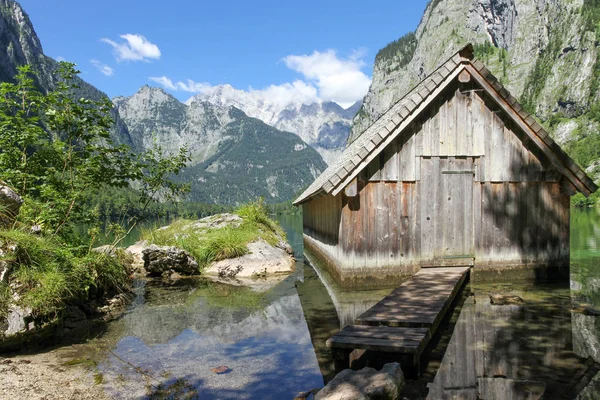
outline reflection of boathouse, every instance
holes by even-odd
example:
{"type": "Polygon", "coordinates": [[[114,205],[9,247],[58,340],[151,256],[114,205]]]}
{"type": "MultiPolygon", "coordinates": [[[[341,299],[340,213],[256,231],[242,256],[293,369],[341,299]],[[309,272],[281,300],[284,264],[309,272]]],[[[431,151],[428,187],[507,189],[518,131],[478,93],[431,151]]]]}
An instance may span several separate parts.
{"type": "Polygon", "coordinates": [[[505,269],[525,266],[532,276],[569,267],[569,197],[578,191],[588,196],[598,187],[549,136],[544,130],[473,55],[470,44],[457,53],[418,85],[364,132],[294,203],[303,207],[305,249],[309,257],[317,259],[345,286],[353,286],[356,279],[367,278],[367,285],[391,284],[427,266],[473,265],[475,273],[488,269],[505,269]]]}

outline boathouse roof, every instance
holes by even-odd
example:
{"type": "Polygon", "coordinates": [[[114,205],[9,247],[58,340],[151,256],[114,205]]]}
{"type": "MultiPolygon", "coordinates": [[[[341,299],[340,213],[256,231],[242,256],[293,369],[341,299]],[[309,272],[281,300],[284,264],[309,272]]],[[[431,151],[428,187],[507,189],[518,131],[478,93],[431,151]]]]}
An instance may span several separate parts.
{"type": "Polygon", "coordinates": [[[456,53],[410,91],[369,127],[355,141],[351,143],[335,162],[328,167],[295,201],[295,206],[303,203],[318,195],[325,194],[337,195],[389,144],[451,83],[465,70],[475,81],[526,134],[531,141],[545,154],[556,169],[580,192],[588,196],[598,188],[591,178],[568,156],[535,119],[532,115],[528,113],[489,70],[478,60],[473,57],[473,45],[469,44],[456,53]]]}

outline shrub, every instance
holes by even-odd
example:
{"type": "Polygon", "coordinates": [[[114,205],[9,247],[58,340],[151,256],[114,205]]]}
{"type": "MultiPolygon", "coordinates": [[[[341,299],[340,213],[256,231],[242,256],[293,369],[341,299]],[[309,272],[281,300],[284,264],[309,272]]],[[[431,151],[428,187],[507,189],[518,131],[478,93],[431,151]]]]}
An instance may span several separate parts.
{"type": "MultiPolygon", "coordinates": [[[[16,244],[16,250],[3,257],[3,261],[12,264],[11,280],[18,282],[20,298],[19,305],[32,309],[32,315],[36,321],[52,319],[69,304],[77,304],[98,295],[112,294],[126,289],[129,283],[128,273],[122,257],[118,255],[113,257],[105,254],[91,253],[83,256],[74,254],[70,248],[51,237],[35,236],[16,230],[0,230],[0,242],[16,244]]],[[[0,309],[3,302],[7,303],[6,294],[1,294],[4,289],[0,288],[0,309]]]]}

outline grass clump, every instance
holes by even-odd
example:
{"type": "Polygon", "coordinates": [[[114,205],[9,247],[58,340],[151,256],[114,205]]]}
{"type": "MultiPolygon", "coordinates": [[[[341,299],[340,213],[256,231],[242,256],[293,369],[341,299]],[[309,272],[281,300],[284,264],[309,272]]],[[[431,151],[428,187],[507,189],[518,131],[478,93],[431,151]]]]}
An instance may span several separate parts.
{"type": "MultiPolygon", "coordinates": [[[[210,229],[206,228],[200,228],[196,223],[197,221],[183,219],[177,220],[167,227],[143,232],[142,238],[153,244],[165,246],[175,246],[185,250],[191,254],[202,268],[215,261],[243,256],[248,252],[247,245],[260,238],[275,246],[281,239],[285,240],[285,233],[278,223],[268,217],[266,210],[261,200],[253,203],[246,204],[238,208],[235,213],[242,218],[241,222],[230,224],[224,227],[210,229]]],[[[220,215],[209,217],[214,220],[219,219],[220,215]]]]}
{"type": "MultiPolygon", "coordinates": [[[[15,245],[15,250],[6,254],[1,260],[11,265],[10,281],[16,283],[20,297],[18,305],[31,309],[34,322],[53,320],[68,305],[77,305],[104,295],[112,295],[126,289],[129,284],[129,276],[127,268],[120,255],[114,256],[92,252],[88,254],[77,254],[70,248],[51,237],[37,236],[16,230],[0,230],[0,243],[9,243],[15,245]]],[[[2,293],[8,290],[4,287],[0,287],[0,308],[9,301],[2,293]]]]}

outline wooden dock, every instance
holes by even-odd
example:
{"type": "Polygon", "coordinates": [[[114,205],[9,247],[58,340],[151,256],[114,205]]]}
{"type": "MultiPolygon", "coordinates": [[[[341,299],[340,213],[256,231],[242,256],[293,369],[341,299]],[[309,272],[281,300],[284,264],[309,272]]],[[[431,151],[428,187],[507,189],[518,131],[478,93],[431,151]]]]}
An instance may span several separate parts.
{"type": "Polygon", "coordinates": [[[469,274],[469,267],[452,267],[450,268],[434,268],[422,269],[410,279],[356,319],[357,325],[349,325],[332,337],[327,340],[327,346],[332,349],[337,369],[348,368],[350,353],[357,349],[400,354],[404,364],[418,367],[420,357],[430,339],[435,332],[469,274]]]}

